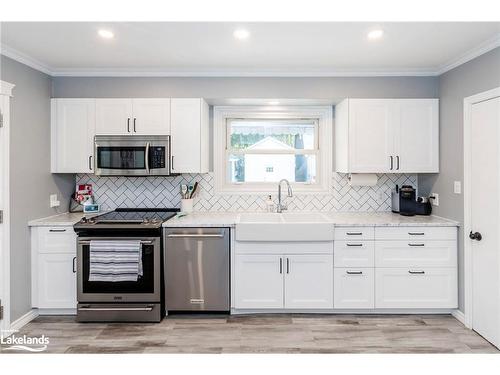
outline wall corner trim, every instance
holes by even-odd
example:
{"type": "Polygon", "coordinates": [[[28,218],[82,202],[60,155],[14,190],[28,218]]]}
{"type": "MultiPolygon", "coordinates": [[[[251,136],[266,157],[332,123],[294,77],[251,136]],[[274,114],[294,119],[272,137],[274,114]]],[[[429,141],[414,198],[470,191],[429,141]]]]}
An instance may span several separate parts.
{"type": "Polygon", "coordinates": [[[38,310],[36,309],[31,309],[31,310],[10,324],[10,331],[14,333],[14,332],[18,331],[27,324],[39,316],[38,310]]]}

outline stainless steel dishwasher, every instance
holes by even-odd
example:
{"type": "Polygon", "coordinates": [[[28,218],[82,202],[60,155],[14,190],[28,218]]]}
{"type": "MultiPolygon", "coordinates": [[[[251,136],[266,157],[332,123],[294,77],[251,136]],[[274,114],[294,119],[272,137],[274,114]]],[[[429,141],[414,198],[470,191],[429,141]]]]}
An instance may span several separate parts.
{"type": "Polygon", "coordinates": [[[164,246],[166,311],[229,311],[230,307],[229,279],[230,265],[230,251],[229,228],[164,228],[164,246]]]}

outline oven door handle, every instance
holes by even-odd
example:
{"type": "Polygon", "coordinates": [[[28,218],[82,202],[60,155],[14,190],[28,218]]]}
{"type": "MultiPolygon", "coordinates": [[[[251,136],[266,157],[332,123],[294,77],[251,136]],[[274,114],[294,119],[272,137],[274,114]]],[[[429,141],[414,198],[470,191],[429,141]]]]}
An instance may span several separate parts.
{"type": "Polygon", "coordinates": [[[144,307],[78,307],[79,312],[80,311],[152,311],[154,308],[154,306],[148,306],[144,307]]]}
{"type": "MultiPolygon", "coordinates": [[[[153,244],[153,241],[149,240],[150,241],[142,241],[141,239],[140,243],[144,245],[149,245],[153,244]]],[[[91,241],[78,241],[78,244],[81,245],[90,245],[91,241]]],[[[98,241],[100,240],[95,240],[98,241]]]]}

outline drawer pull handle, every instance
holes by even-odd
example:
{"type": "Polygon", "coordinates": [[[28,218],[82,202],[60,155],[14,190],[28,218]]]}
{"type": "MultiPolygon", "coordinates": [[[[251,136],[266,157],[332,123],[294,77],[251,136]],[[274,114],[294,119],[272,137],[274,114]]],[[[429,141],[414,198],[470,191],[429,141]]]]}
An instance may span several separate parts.
{"type": "Polygon", "coordinates": [[[76,267],[76,262],[77,258],[75,257],[73,257],[72,264],[73,268],[72,269],[73,273],[76,273],[77,272],[76,267]]]}
{"type": "Polygon", "coordinates": [[[415,271],[409,270],[408,272],[411,274],[425,274],[425,271],[415,271]]]}
{"type": "Polygon", "coordinates": [[[409,235],[416,236],[421,236],[426,234],[423,232],[408,232],[409,235]]]}
{"type": "Polygon", "coordinates": [[[358,236],[364,234],[361,232],[346,232],[347,235],[354,235],[358,236]]]}
{"type": "Polygon", "coordinates": [[[423,247],[426,245],[423,243],[416,243],[418,244],[413,243],[409,243],[408,246],[413,247],[423,247]]]}
{"type": "Polygon", "coordinates": [[[361,247],[364,245],[362,244],[355,244],[347,243],[346,245],[349,247],[361,247]]]}
{"type": "Polygon", "coordinates": [[[352,275],[362,275],[363,272],[361,271],[346,271],[347,274],[352,275]]]}
{"type": "Polygon", "coordinates": [[[49,232],[66,232],[66,229],[49,229],[49,232]]]}

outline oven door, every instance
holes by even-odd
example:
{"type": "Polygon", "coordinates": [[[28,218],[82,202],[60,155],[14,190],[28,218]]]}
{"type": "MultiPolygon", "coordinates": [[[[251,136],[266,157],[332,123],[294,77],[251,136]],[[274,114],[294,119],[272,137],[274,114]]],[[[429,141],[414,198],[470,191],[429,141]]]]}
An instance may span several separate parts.
{"type": "Polygon", "coordinates": [[[79,303],[106,302],[154,302],[159,303],[161,299],[161,241],[160,237],[148,237],[144,238],[132,237],[107,237],[79,237],[77,244],[77,295],[79,303]],[[140,276],[137,281],[121,281],[117,282],[89,281],[90,267],[90,240],[94,241],[105,240],[111,240],[115,241],[124,240],[141,240],[142,251],[143,276],[140,276]]]}
{"type": "Polygon", "coordinates": [[[166,175],[170,174],[170,136],[95,136],[95,162],[94,169],[96,175],[105,176],[137,176],[166,175]]]}

